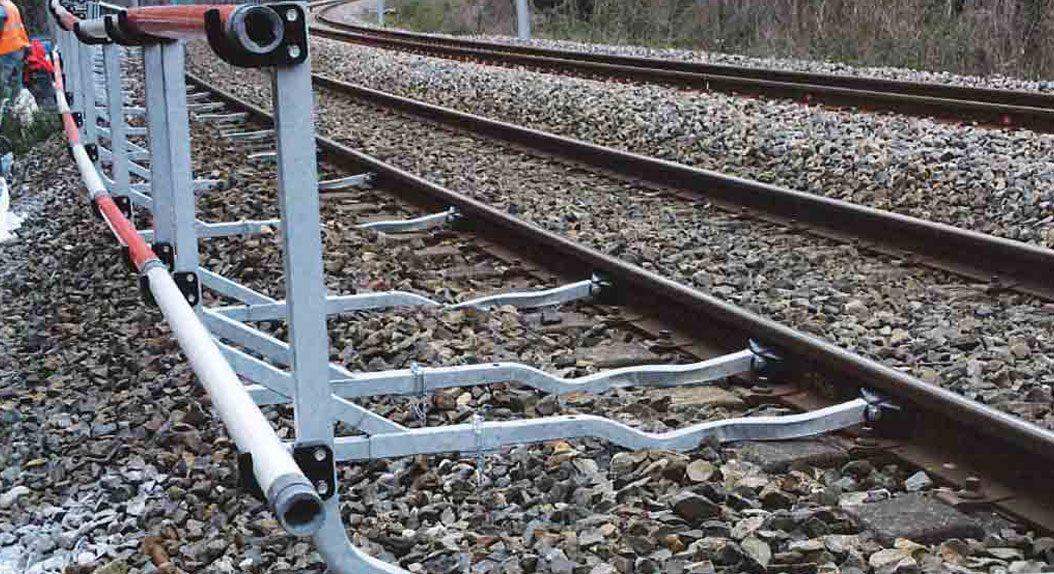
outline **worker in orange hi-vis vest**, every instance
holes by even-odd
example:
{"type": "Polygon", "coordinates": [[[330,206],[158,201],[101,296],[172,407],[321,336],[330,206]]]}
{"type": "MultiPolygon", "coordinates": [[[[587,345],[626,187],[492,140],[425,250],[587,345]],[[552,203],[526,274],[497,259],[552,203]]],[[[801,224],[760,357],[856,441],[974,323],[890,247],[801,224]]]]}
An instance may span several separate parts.
{"type": "Polygon", "coordinates": [[[11,0],[0,0],[0,8],[3,12],[3,16],[0,22],[0,99],[7,98],[12,100],[18,96],[22,87],[22,68],[25,49],[31,45],[18,8],[11,0]]]}

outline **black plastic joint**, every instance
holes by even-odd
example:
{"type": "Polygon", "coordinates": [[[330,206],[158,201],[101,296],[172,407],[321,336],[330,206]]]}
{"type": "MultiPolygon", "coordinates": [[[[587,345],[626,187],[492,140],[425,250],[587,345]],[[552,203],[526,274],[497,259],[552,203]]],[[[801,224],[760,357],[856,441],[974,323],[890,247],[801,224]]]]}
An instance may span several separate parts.
{"type": "Polygon", "coordinates": [[[123,260],[127,268],[133,273],[138,273],[138,269],[132,259],[131,256],[130,250],[128,246],[121,246],[120,248],[122,260],[123,260]]]}
{"type": "Polygon", "coordinates": [[[334,454],[331,448],[325,444],[303,443],[293,448],[293,458],[304,474],[316,488],[319,495],[323,500],[328,500],[336,493],[335,462],[334,454]]]}
{"type": "Polygon", "coordinates": [[[71,31],[66,29],[57,11],[50,1],[45,0],[45,3],[53,18],[60,28],[66,31],[71,31]]]}
{"type": "Polygon", "coordinates": [[[85,150],[92,162],[98,161],[99,157],[99,153],[97,144],[90,143],[84,145],[85,150]]]}
{"type": "Polygon", "coordinates": [[[100,209],[97,202],[97,199],[92,199],[90,203],[92,213],[99,219],[102,220],[104,219],[100,209]]]}
{"type": "Polygon", "coordinates": [[[174,269],[174,249],[171,243],[163,242],[156,242],[151,245],[152,250],[161,262],[171,271],[174,269]]]}
{"type": "MultiPolygon", "coordinates": [[[[336,493],[335,460],[332,449],[324,444],[305,443],[295,447],[292,452],[294,460],[304,474],[315,487],[323,501],[330,498],[336,493]]],[[[250,452],[243,452],[238,455],[237,459],[239,483],[239,488],[262,502],[266,502],[266,497],[257,480],[253,471],[253,460],[250,452]]]]}
{"type": "MultiPolygon", "coordinates": [[[[70,91],[66,91],[64,92],[67,103],[68,104],[72,103],[74,94],[70,91]]],[[[65,75],[63,75],[63,76],[63,85],[70,85],[66,82],[65,75]]]]}
{"type": "MultiPolygon", "coordinates": [[[[302,5],[290,2],[277,2],[257,5],[274,11],[283,24],[283,39],[266,53],[258,53],[250,52],[229,38],[219,11],[215,9],[205,12],[205,25],[207,38],[214,52],[224,61],[237,67],[254,68],[273,66],[289,66],[299,64],[306,60],[308,53],[307,15],[302,5]]],[[[259,9],[256,5],[251,9],[259,9]]]]}
{"type": "Polygon", "coordinates": [[[112,196],[113,201],[123,215],[130,220],[132,219],[133,215],[132,202],[129,196],[112,196]]]}
{"type": "Polygon", "coordinates": [[[149,278],[146,274],[140,274],[139,279],[140,293],[145,303],[149,306],[156,307],[157,304],[150,289],[149,278]]]}
{"type": "Polygon", "coordinates": [[[748,348],[754,356],[752,363],[752,370],[759,380],[767,380],[777,376],[783,373],[785,368],[785,361],[783,356],[779,351],[772,347],[764,344],[753,338],[748,340],[748,348]]]}
{"type": "Polygon", "coordinates": [[[175,41],[150,35],[138,33],[132,30],[128,24],[126,12],[123,11],[118,13],[116,17],[112,16],[106,17],[104,21],[104,25],[108,36],[115,42],[120,45],[129,46],[140,46],[171,42],[175,41]]]}
{"type": "Polygon", "coordinates": [[[591,290],[592,296],[595,301],[601,304],[610,305],[616,305],[622,302],[623,295],[617,284],[608,275],[598,272],[594,272],[591,278],[592,283],[591,290]]]}
{"type": "Polygon", "coordinates": [[[251,452],[238,453],[237,462],[238,467],[239,487],[240,489],[262,502],[266,502],[266,498],[255,476],[253,469],[253,461],[251,452]]]}
{"type": "Polygon", "coordinates": [[[447,224],[450,229],[457,231],[472,231],[472,221],[468,218],[459,210],[454,210],[448,218],[447,224]]]}
{"type": "Polygon", "coordinates": [[[912,423],[911,412],[903,408],[884,395],[867,388],[860,388],[860,395],[868,404],[866,414],[867,424],[880,436],[891,438],[905,438],[911,433],[912,423]]]}
{"type": "Polygon", "coordinates": [[[83,127],[84,119],[82,112],[71,112],[71,115],[77,127],[83,127]]]}
{"type": "Polygon", "coordinates": [[[184,296],[188,304],[193,307],[198,305],[201,299],[200,282],[196,273],[190,272],[176,272],[172,274],[173,280],[184,296]]]}
{"type": "Polygon", "coordinates": [[[108,38],[96,38],[82,32],[80,27],[80,23],[74,23],[74,32],[80,42],[87,45],[99,45],[110,44],[113,42],[108,38]]]}

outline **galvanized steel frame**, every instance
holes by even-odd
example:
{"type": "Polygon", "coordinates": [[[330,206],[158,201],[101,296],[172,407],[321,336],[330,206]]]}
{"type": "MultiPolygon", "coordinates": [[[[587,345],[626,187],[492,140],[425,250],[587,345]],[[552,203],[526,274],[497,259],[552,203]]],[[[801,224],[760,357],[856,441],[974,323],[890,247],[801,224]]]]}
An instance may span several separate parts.
{"type": "MultiPolygon", "coordinates": [[[[108,159],[113,175],[106,181],[113,194],[130,196],[136,204],[153,212],[154,229],[139,232],[147,239],[169,243],[174,249],[173,270],[198,276],[201,285],[242,305],[213,308],[196,305],[196,311],[234,371],[252,383],[245,388],[258,405],[293,404],[295,439],[289,446],[322,445],[333,450],[338,461],[457,451],[482,452],[517,444],[587,436],[602,438],[627,448],[695,449],[704,440],[776,440],[827,432],[865,422],[876,415],[873,405],[863,398],[804,415],[727,420],[695,425],[665,434],[645,433],[606,418],[590,416],[561,416],[522,421],[488,422],[476,415],[471,424],[411,430],[347,400],[383,394],[422,396],[440,389],[506,382],[519,383],[549,393],[602,392],[615,387],[692,385],[753,371],[760,363],[754,352],[745,350],[688,365],[649,365],[615,369],[567,380],[523,364],[497,363],[451,367],[423,367],[359,374],[329,362],[327,315],[408,305],[444,305],[415,293],[390,292],[327,296],[323,273],[319,189],[369,183],[369,174],[319,183],[313,125],[310,57],[301,64],[271,67],[274,130],[227,133],[231,140],[274,141],[273,159],[277,164],[280,219],[261,221],[205,222],[195,219],[195,191],[212,186],[213,182],[195,182],[191,170],[189,122],[193,110],[214,112],[223,109],[197,94],[187,98],[182,41],[150,44],[142,47],[146,100],[145,111],[124,108],[118,47],[104,46],[99,76],[106,92],[103,135],[111,144],[100,156],[108,159]],[[278,225],[282,239],[286,300],[282,302],[199,266],[198,239],[255,233],[278,225]],[[142,134],[125,123],[131,114],[146,115],[149,153],[128,141],[127,136],[142,134]],[[289,342],[276,339],[247,323],[283,320],[290,326],[289,342]],[[335,437],[333,423],[339,421],[367,436],[335,437]],[[132,174],[150,181],[148,185],[130,183],[132,174]],[[150,157],[149,171],[132,161],[150,157]]],[[[350,544],[340,518],[338,492],[318,492],[325,498],[323,523],[313,538],[333,572],[403,572],[398,568],[367,556],[350,544]]],[[[531,308],[595,297],[604,283],[595,277],[556,288],[483,297],[444,307],[486,309],[500,304],[531,308]]],[[[94,50],[62,34],[61,46],[81,63],[73,80],[82,107],[95,111],[94,50]]],[[[359,227],[390,233],[417,231],[452,222],[460,215],[450,210],[414,219],[368,223],[359,227]]],[[[223,127],[246,119],[242,114],[208,113],[196,117],[223,127]]],[[[97,128],[94,113],[86,132],[94,139],[97,128]]]]}

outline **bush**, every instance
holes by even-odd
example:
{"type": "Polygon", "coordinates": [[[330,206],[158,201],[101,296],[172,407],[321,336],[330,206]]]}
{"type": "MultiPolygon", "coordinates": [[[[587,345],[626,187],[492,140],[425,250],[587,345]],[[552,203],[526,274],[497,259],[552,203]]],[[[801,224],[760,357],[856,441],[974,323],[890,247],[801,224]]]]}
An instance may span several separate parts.
{"type": "MultiPolygon", "coordinates": [[[[536,36],[593,42],[698,49],[763,57],[788,57],[845,62],[856,65],[903,67],[979,75],[1000,74],[1032,78],[1054,78],[1054,0],[773,0],[532,0],[533,28],[536,36]]],[[[515,30],[514,0],[404,0],[396,2],[399,15],[392,23],[417,30],[434,32],[512,34],[515,30]]]]}
{"type": "Polygon", "coordinates": [[[391,3],[394,13],[386,18],[386,24],[424,32],[438,32],[454,34],[475,34],[479,33],[510,34],[515,33],[515,10],[512,0],[397,0],[391,3]]]}
{"type": "Polygon", "coordinates": [[[11,143],[16,157],[28,151],[37,144],[45,140],[62,129],[62,122],[59,114],[42,110],[33,116],[32,121],[25,123],[21,122],[16,116],[10,113],[5,114],[0,129],[0,134],[7,138],[11,143]]]}

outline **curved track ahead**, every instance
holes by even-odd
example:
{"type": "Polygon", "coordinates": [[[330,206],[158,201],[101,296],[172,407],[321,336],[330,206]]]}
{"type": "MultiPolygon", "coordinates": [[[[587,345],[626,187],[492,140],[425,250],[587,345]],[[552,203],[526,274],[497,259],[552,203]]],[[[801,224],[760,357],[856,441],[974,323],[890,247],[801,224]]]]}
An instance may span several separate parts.
{"type": "Polygon", "coordinates": [[[578,75],[671,85],[680,88],[743,94],[838,106],[979,123],[996,126],[1019,127],[1042,132],[1054,132],[1054,96],[1042,93],[980,88],[843,75],[813,73],[551,49],[478,41],[353,25],[333,18],[329,12],[344,2],[323,2],[315,5],[317,25],[312,28],[313,35],[348,42],[457,59],[467,59],[578,75]]]}

